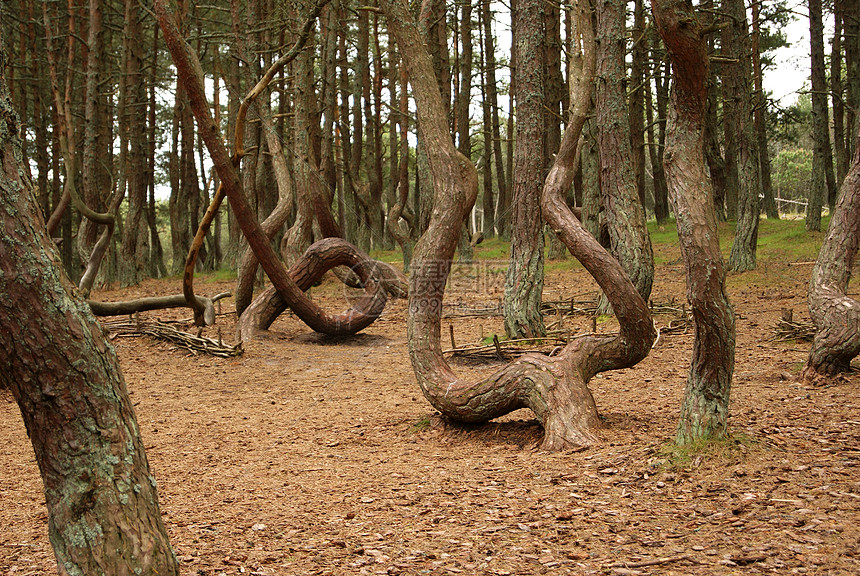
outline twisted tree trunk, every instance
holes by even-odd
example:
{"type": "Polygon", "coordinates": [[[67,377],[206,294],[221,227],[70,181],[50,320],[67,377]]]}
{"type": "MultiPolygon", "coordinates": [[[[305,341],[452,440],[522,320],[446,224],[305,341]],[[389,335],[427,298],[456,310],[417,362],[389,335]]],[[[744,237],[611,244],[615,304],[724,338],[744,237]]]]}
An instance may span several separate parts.
{"type": "Polygon", "coordinates": [[[705,167],[704,157],[708,70],[707,46],[690,0],[651,0],[656,24],[667,48],[674,71],[674,82],[668,118],[664,164],[687,275],[688,297],[692,309],[695,335],[693,353],[677,434],[678,444],[686,444],[703,439],[721,437],[726,434],[730,385],[734,366],[735,332],[734,316],[724,288],[725,273],[719,245],[716,213],[712,200],[712,186],[705,167]]]}
{"type": "MultiPolygon", "coordinates": [[[[581,449],[599,441],[599,417],[587,383],[597,372],[631,366],[646,356],[655,337],[648,308],[619,265],[580,225],[564,201],[562,193],[571,185],[576,146],[588,98],[577,97],[577,110],[564,136],[559,154],[548,177],[542,194],[544,215],[568,247],[596,279],[610,299],[620,322],[620,335],[590,336],[573,341],[555,358],[537,355],[520,358],[479,383],[459,380],[441,355],[441,301],[460,229],[477,196],[477,173],[472,163],[456,150],[448,132],[447,119],[430,59],[404,0],[393,0],[382,5],[388,17],[390,32],[395,36],[408,69],[417,103],[419,128],[426,146],[435,189],[435,208],[428,229],[416,246],[409,295],[408,337],[410,358],[419,384],[427,400],[446,417],[463,422],[483,422],[522,407],[530,407],[545,428],[544,450],[581,449]]],[[[590,41],[585,41],[586,61],[583,86],[589,86],[594,67],[590,41]]],[[[580,16],[584,36],[590,39],[590,16],[580,16]]]]}
{"type": "Polygon", "coordinates": [[[179,81],[184,87],[196,118],[200,134],[209,151],[215,168],[218,173],[224,193],[229,200],[237,221],[265,271],[279,293],[299,318],[315,331],[333,335],[352,334],[364,328],[374,321],[378,315],[377,307],[379,299],[384,297],[375,283],[369,283],[367,289],[370,293],[368,297],[358,301],[349,314],[333,317],[325,313],[319,306],[309,299],[291,277],[284,264],[280,261],[246,200],[238,174],[227,151],[219,131],[210,114],[202,79],[202,73],[199,61],[178,30],[175,15],[166,0],[156,0],[155,7],[160,27],[164,33],[166,42],[177,69],[179,81]]]}
{"type": "Polygon", "coordinates": [[[833,212],[827,234],[819,254],[810,282],[808,298],[810,313],[817,329],[803,375],[809,380],[821,376],[830,376],[849,370],[851,360],[860,353],[860,303],[846,294],[852,270],[860,243],[860,148],[855,145],[855,151],[852,166],[842,184],[837,202],[833,212]]]}

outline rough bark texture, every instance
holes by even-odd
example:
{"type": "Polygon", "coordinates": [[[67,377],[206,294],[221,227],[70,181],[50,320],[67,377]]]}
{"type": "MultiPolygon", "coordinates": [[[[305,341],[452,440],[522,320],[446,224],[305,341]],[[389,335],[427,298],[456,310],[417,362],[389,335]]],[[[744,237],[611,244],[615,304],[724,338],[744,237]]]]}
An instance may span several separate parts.
{"type": "MultiPolygon", "coordinates": [[[[258,258],[262,267],[284,299],[299,318],[315,331],[335,335],[353,334],[368,325],[376,318],[372,314],[372,308],[360,310],[345,323],[342,316],[331,317],[305,295],[291,278],[283,263],[279,260],[246,200],[237,172],[233,165],[222,140],[217,126],[210,115],[202,80],[199,62],[189,46],[184,42],[176,24],[175,15],[166,4],[166,0],[160,0],[155,3],[158,20],[177,69],[179,79],[188,94],[192,109],[197,120],[199,132],[208,149],[234,213],[248,241],[258,258]]],[[[359,305],[368,304],[364,300],[359,305]]]]}
{"type": "Polygon", "coordinates": [[[736,231],[728,264],[730,269],[737,271],[747,271],[755,268],[760,206],[759,195],[761,191],[758,152],[754,136],[750,96],[752,92],[749,30],[744,0],[723,0],[723,9],[730,16],[732,24],[727,28],[728,44],[724,46],[724,53],[738,61],[727,65],[724,77],[724,108],[730,111],[726,118],[727,131],[734,139],[738,178],[737,197],[738,202],[736,231]]]}
{"type": "MultiPolygon", "coordinates": [[[[74,576],[107,575],[167,575],[180,573],[159,513],[156,484],[149,469],[132,408],[114,351],[83,300],[73,296],[74,288],[59,266],[59,255],[38,211],[32,185],[25,171],[18,136],[20,126],[10,106],[4,78],[0,76],[0,279],[0,345],[5,352],[0,361],[0,386],[9,388],[18,403],[39,464],[49,515],[49,536],[54,547],[60,573],[74,576]]],[[[4,67],[4,56],[0,51],[0,72],[4,67]]]]}
{"type": "Polygon", "coordinates": [[[711,185],[704,163],[705,125],[708,72],[707,46],[690,0],[652,0],[655,21],[668,50],[674,73],[674,82],[667,122],[665,169],[678,229],[681,252],[685,262],[689,301],[692,310],[695,335],[693,354],[676,439],[679,444],[726,436],[730,386],[734,366],[735,334],[734,314],[724,288],[725,273],[720,249],[716,215],[712,201],[711,185]]]}
{"type": "Polygon", "coordinates": [[[806,231],[820,231],[822,206],[826,195],[826,164],[830,149],[828,104],[827,99],[824,54],[824,31],[821,0],[808,0],[809,13],[812,103],[812,126],[814,147],[813,151],[811,184],[809,192],[805,223],[806,231]]]}
{"type": "Polygon", "coordinates": [[[504,291],[505,331],[510,338],[531,337],[545,334],[540,308],[543,285],[543,253],[544,243],[539,198],[543,181],[544,159],[544,84],[542,76],[543,32],[544,13],[542,0],[520,0],[513,18],[517,41],[515,47],[518,66],[515,71],[517,91],[515,163],[511,212],[511,253],[504,291]]]}
{"type": "Polygon", "coordinates": [[[846,295],[848,285],[860,242],[860,151],[855,144],[855,153],[852,166],[840,189],[839,197],[832,215],[827,235],[822,246],[811,278],[808,298],[810,313],[817,329],[804,372],[804,376],[811,379],[818,375],[829,376],[849,370],[851,361],[860,351],[860,302],[846,295]]]}
{"type": "Polygon", "coordinates": [[[587,382],[596,372],[632,365],[647,354],[654,337],[649,310],[617,263],[577,222],[559,193],[571,184],[578,132],[568,128],[557,160],[548,178],[549,193],[545,187],[545,215],[564,236],[565,243],[602,285],[617,311],[621,327],[620,336],[597,336],[576,340],[557,357],[530,356],[514,362],[480,382],[472,383],[456,378],[441,354],[441,302],[460,227],[477,196],[477,175],[474,166],[456,150],[450,137],[444,110],[430,59],[404,0],[384,3],[391,33],[395,36],[407,66],[417,103],[419,129],[427,146],[429,166],[434,173],[435,196],[434,209],[429,226],[416,247],[409,293],[408,337],[410,357],[418,382],[426,398],[446,417],[463,422],[483,422],[524,406],[532,409],[545,428],[544,449],[583,448],[598,441],[599,419],[587,382]]]}
{"type": "Polygon", "coordinates": [[[597,4],[597,25],[596,118],[601,170],[600,185],[613,253],[619,261],[643,298],[647,300],[650,296],[654,272],[652,249],[645,222],[644,208],[640,202],[634,178],[629,120],[624,86],[625,66],[624,3],[618,0],[599,0],[597,4]]]}

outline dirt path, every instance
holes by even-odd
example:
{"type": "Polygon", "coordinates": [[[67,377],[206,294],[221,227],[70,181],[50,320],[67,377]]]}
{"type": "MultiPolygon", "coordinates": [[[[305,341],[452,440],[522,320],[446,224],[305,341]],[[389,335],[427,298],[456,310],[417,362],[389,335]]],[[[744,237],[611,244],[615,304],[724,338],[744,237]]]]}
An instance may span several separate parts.
{"type": "MultiPolygon", "coordinates": [[[[598,376],[591,385],[606,426],[604,446],[581,453],[546,454],[536,450],[542,432],[526,410],[478,428],[455,427],[438,419],[417,389],[406,352],[405,304],[395,302],[381,319],[357,337],[338,340],[315,335],[288,314],[274,325],[274,333],[234,360],[194,356],[147,339],[115,339],[151,463],[160,485],[161,503],[173,545],[186,575],[423,574],[845,574],[860,574],[860,415],[857,374],[821,388],[785,379],[800,370],[808,345],[766,342],[783,307],[805,317],[806,267],[784,266],[729,280],[738,317],[737,367],[732,393],[731,426],[740,442],[678,467],[666,466],[663,444],[673,436],[692,343],[689,334],[664,335],[653,353],[636,368],[598,376]]],[[[0,415],[0,575],[56,574],[38,471],[16,405],[4,393],[0,415]]],[[[502,331],[500,318],[453,318],[457,343],[476,342],[480,336],[502,331]]],[[[546,298],[591,290],[592,284],[581,269],[550,274],[546,298]]],[[[660,265],[653,300],[685,299],[680,266],[660,265]]],[[[150,281],[134,291],[100,293],[106,299],[176,291],[176,285],[150,281]]],[[[499,296],[492,288],[477,292],[462,289],[451,298],[475,306],[494,303],[499,296]]],[[[342,307],[339,287],[327,281],[314,296],[330,309],[342,307]]],[[[217,323],[226,340],[232,335],[232,318],[225,315],[217,323]]],[[[458,370],[480,372],[490,368],[458,360],[458,370]]],[[[199,283],[198,291],[214,293],[230,285],[199,283]]],[[[657,316],[659,327],[670,319],[657,316]]]]}

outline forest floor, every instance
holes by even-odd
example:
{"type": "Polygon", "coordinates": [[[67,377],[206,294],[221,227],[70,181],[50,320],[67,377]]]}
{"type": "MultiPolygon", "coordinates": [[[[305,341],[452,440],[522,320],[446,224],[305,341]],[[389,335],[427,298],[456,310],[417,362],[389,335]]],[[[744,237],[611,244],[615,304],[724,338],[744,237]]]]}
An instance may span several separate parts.
{"type": "MultiPolygon", "coordinates": [[[[441,420],[419,392],[407,354],[405,302],[391,302],[380,319],[356,337],[336,339],[317,335],[288,313],[239,357],[224,359],[200,355],[148,338],[114,338],[152,468],[159,483],[161,508],[183,575],[512,574],[720,575],[739,574],[860,574],[860,412],[857,374],[813,385],[797,381],[809,344],[768,341],[784,308],[793,310],[795,319],[807,318],[805,295],[811,264],[771,258],[750,274],[728,276],[728,285],[737,316],[737,350],[730,419],[733,440],[699,453],[680,454],[670,451],[693,344],[689,330],[662,334],[651,355],[634,368],[600,375],[590,384],[605,424],[603,445],[581,452],[541,453],[541,428],[525,409],[483,426],[461,427],[441,420]]],[[[39,474],[16,404],[4,392],[0,414],[0,576],[56,574],[39,474]]],[[[504,278],[502,268],[483,262],[471,269],[461,269],[446,297],[450,316],[442,322],[446,342],[451,324],[458,347],[503,332],[500,316],[463,314],[498,307],[504,278]]],[[[593,298],[597,287],[578,264],[554,263],[547,274],[545,300],[593,298]]],[[[683,270],[675,247],[659,247],[653,302],[680,306],[685,298],[683,270]]],[[[178,278],[121,290],[102,290],[95,297],[108,300],[179,292],[178,278]]],[[[343,289],[331,278],[311,292],[329,311],[344,309],[343,289]]],[[[492,370],[499,362],[454,357],[451,364],[467,378],[492,370]]],[[[203,334],[233,340],[232,300],[225,300],[217,325],[203,334]]],[[[564,328],[574,334],[592,329],[588,316],[566,317],[564,328]]],[[[232,288],[232,283],[199,279],[196,288],[208,295],[232,288]]],[[[187,310],[147,313],[150,318],[187,319],[187,310]]],[[[656,324],[663,329],[679,317],[658,313],[656,324]]],[[[612,331],[611,320],[596,327],[612,331]]]]}

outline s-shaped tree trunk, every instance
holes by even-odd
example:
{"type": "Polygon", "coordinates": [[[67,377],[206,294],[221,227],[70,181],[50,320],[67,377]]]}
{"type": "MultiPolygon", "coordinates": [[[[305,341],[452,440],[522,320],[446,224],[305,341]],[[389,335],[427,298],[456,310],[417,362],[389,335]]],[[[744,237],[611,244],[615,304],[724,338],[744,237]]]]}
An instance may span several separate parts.
{"type": "Polygon", "coordinates": [[[692,309],[695,335],[693,353],[677,434],[677,443],[686,444],[699,440],[724,436],[726,432],[730,387],[734,364],[735,338],[734,316],[724,288],[725,271],[720,251],[715,208],[712,201],[712,185],[706,169],[704,156],[708,69],[707,45],[690,0],[651,0],[655,20],[672,62],[674,80],[667,123],[664,165],[687,274],[688,298],[692,309]]]}
{"type": "MultiPolygon", "coordinates": [[[[600,425],[596,407],[587,383],[597,372],[632,366],[647,355],[655,336],[648,307],[618,264],[578,222],[564,201],[562,193],[572,182],[576,145],[585,115],[582,111],[588,99],[578,93],[576,110],[565,134],[556,160],[548,176],[542,198],[544,217],[605,291],[615,309],[620,325],[620,334],[583,337],[572,342],[556,357],[533,355],[515,361],[479,383],[459,380],[442,357],[440,324],[443,293],[462,224],[477,196],[477,171],[470,161],[456,150],[448,132],[447,120],[430,58],[405,0],[390,0],[383,3],[391,33],[396,39],[408,70],[417,104],[419,129],[426,147],[435,190],[434,208],[428,228],[416,246],[409,292],[408,337],[410,358],[420,387],[428,401],[446,417],[461,422],[484,422],[522,407],[530,407],[545,428],[544,450],[581,449],[598,442],[600,425]]],[[[582,86],[589,86],[594,67],[589,10],[580,7],[586,57],[582,86]]]]}

